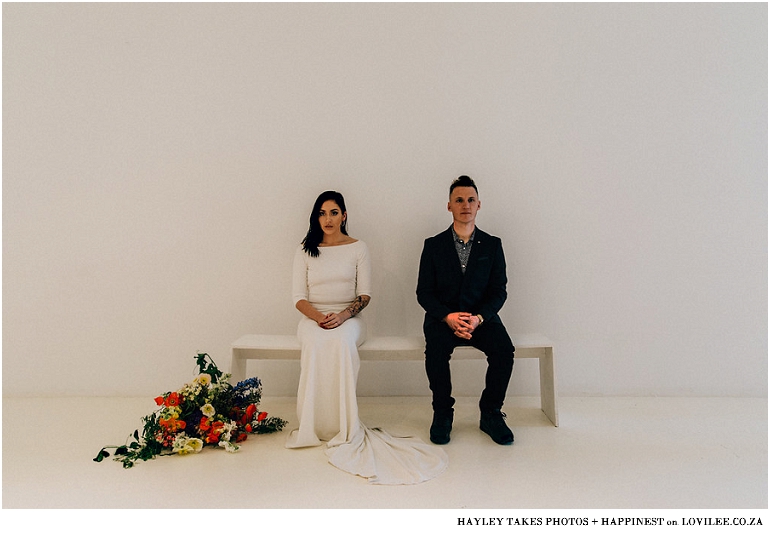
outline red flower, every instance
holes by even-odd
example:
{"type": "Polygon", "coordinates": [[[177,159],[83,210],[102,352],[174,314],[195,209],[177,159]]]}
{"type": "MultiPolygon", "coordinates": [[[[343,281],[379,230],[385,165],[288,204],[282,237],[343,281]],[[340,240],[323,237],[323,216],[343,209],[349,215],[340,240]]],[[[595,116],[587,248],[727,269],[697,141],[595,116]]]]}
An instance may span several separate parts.
{"type": "Polygon", "coordinates": [[[246,412],[246,420],[249,421],[253,420],[254,414],[256,413],[257,409],[255,405],[251,404],[247,407],[246,412]]]}
{"type": "Polygon", "coordinates": [[[264,420],[267,416],[268,415],[267,412],[262,412],[258,415],[257,420],[259,422],[260,422],[264,420]]]}
{"type": "Polygon", "coordinates": [[[157,405],[160,406],[164,404],[165,400],[163,396],[159,396],[154,399],[157,405]]]}
{"type": "Polygon", "coordinates": [[[249,433],[253,432],[251,431],[253,430],[251,425],[250,424],[246,424],[245,427],[245,431],[249,433]]]}
{"type": "Polygon", "coordinates": [[[169,407],[173,406],[177,406],[181,403],[181,399],[178,393],[176,392],[171,392],[165,400],[165,405],[169,407]]]}
{"type": "Polygon", "coordinates": [[[236,442],[241,442],[247,439],[248,435],[245,433],[239,433],[236,438],[236,442]]]}
{"type": "Polygon", "coordinates": [[[207,433],[205,439],[207,443],[218,443],[220,434],[224,431],[224,423],[220,421],[215,421],[212,423],[205,417],[201,419],[200,430],[207,433]]]}

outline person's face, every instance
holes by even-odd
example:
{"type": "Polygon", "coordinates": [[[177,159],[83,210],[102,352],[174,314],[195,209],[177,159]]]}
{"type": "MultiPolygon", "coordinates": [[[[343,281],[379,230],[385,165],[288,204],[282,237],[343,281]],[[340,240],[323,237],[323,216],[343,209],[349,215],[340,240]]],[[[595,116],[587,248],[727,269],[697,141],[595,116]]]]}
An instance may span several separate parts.
{"type": "Polygon", "coordinates": [[[335,201],[331,200],[327,200],[322,205],[319,214],[319,223],[325,235],[334,235],[340,232],[342,224],[346,217],[346,215],[335,201]]]}
{"type": "Polygon", "coordinates": [[[452,213],[454,221],[461,223],[467,223],[474,222],[476,217],[477,212],[480,208],[481,204],[478,198],[476,191],[473,187],[456,187],[452,192],[450,196],[450,200],[448,204],[448,210],[452,213]]]}

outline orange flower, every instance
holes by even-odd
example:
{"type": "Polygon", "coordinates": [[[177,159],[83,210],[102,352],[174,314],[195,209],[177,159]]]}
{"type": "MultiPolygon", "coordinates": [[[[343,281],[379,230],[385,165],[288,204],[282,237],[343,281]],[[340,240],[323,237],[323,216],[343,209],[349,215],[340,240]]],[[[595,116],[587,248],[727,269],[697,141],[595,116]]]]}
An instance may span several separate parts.
{"type": "Polygon", "coordinates": [[[224,427],[224,423],[220,421],[215,421],[211,426],[211,431],[220,434],[223,432],[224,427]]]}
{"type": "Polygon", "coordinates": [[[171,392],[165,400],[165,405],[169,407],[173,406],[177,406],[181,403],[181,399],[178,393],[176,392],[171,392]]]}
{"type": "Polygon", "coordinates": [[[173,433],[183,429],[186,427],[185,421],[179,420],[177,416],[175,415],[167,419],[161,419],[160,424],[170,432],[173,433]]]}
{"type": "Polygon", "coordinates": [[[210,426],[209,419],[206,417],[202,417],[199,426],[200,430],[204,432],[210,429],[211,424],[210,426]]]}

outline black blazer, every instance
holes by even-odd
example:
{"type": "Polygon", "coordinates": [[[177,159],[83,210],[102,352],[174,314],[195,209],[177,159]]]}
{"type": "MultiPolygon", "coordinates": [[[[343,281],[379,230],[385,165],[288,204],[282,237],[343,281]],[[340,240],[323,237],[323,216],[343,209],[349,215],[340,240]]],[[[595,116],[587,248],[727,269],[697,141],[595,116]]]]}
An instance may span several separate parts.
{"type": "Polygon", "coordinates": [[[445,231],[425,240],[420,262],[417,289],[417,300],[426,312],[424,326],[441,321],[445,316],[454,312],[468,312],[472,314],[481,314],[485,321],[501,323],[498,313],[507,298],[507,284],[506,267],[501,240],[476,228],[475,236],[465,274],[463,274],[455,246],[451,227],[445,231]]]}

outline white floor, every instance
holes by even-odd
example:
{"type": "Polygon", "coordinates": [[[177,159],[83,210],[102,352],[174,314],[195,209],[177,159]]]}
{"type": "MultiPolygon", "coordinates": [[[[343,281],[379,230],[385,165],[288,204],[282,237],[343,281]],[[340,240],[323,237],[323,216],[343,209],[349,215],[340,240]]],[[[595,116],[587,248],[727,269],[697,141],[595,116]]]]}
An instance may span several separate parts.
{"type": "MultiPolygon", "coordinates": [[[[3,509],[177,509],[190,508],[273,509],[375,509],[454,510],[452,518],[464,516],[463,509],[488,510],[533,510],[604,509],[768,509],[767,399],[703,398],[561,398],[559,428],[553,426],[539,409],[539,399],[515,397],[507,400],[505,410],[517,440],[513,446],[500,447],[479,431],[475,399],[459,398],[451,443],[445,446],[450,458],[449,470],[437,479],[415,486],[377,486],[331,467],[320,448],[297,450],[283,448],[286,432],[249,438],[235,455],[219,449],[206,449],[199,455],[162,457],[127,470],[109,459],[101,463],[91,461],[102,446],[122,443],[154,408],[152,399],[110,398],[3,399],[3,509]]],[[[423,397],[360,398],[362,420],[370,426],[417,435],[427,441],[431,413],[428,399],[423,397]]],[[[263,398],[260,408],[294,422],[295,398],[263,398]]]]}

